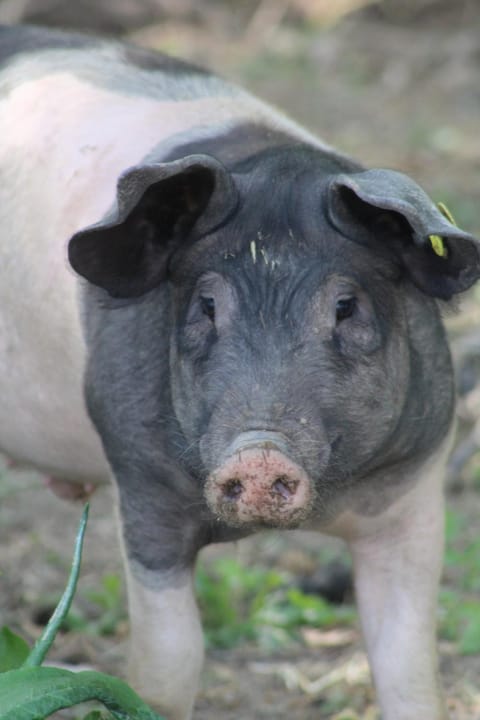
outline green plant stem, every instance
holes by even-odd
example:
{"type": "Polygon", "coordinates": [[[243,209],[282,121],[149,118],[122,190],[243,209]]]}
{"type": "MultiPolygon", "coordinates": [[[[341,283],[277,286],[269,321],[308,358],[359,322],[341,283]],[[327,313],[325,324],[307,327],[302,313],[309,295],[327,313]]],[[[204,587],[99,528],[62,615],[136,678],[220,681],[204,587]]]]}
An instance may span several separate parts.
{"type": "Polygon", "coordinates": [[[23,665],[23,667],[33,667],[41,665],[53,642],[60,626],[68,614],[75,592],[80,570],[84,537],[88,518],[89,508],[88,502],[83,511],[77,535],[71,570],[68,582],[64,592],[55,610],[47,624],[41,636],[36,643],[23,665]]]}

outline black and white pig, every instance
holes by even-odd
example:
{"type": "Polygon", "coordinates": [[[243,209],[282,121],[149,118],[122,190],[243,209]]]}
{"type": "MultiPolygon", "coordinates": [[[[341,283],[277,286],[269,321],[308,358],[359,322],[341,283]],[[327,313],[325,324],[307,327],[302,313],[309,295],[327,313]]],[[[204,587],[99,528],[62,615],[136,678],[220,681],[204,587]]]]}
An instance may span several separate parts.
{"type": "Polygon", "coordinates": [[[0,447],[9,456],[33,464],[49,475],[85,485],[113,480],[118,494],[131,619],[131,668],[135,687],[171,720],[190,718],[203,655],[202,632],[191,586],[197,552],[206,544],[236,538],[261,528],[314,528],[346,539],[352,551],[362,626],[384,720],[437,720],[448,717],[438,678],[435,645],[436,594],[441,567],[443,527],[442,475],[451,440],[454,406],[451,362],[438,305],[470,287],[480,275],[479,242],[449,222],[416,183],[399,172],[365,168],[331,148],[265,104],[214,75],[175,60],[120,43],[13,26],[0,31],[0,220],[0,447]]]}

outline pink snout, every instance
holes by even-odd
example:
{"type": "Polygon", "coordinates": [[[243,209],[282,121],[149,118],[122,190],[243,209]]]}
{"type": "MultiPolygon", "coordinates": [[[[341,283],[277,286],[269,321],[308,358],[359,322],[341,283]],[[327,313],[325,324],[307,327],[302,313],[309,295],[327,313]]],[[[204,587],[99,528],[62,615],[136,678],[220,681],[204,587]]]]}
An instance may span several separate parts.
{"type": "Polygon", "coordinates": [[[228,458],[223,465],[211,474],[207,480],[205,491],[207,501],[211,509],[217,517],[232,526],[238,527],[250,525],[261,526],[295,527],[309,514],[313,500],[312,481],[302,468],[285,456],[280,450],[261,447],[249,447],[236,453],[228,458]]]}

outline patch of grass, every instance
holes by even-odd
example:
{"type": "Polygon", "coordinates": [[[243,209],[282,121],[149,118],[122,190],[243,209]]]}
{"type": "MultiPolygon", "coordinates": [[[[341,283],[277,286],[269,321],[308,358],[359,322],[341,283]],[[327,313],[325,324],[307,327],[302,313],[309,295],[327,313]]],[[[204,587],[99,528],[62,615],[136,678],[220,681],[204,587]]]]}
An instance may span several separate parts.
{"type": "Polygon", "coordinates": [[[465,655],[480,653],[480,603],[478,593],[480,589],[480,538],[475,537],[471,539],[466,538],[468,526],[468,520],[460,514],[447,510],[446,523],[446,538],[445,567],[455,573],[455,588],[442,588],[440,595],[440,621],[439,626],[440,636],[457,644],[458,652],[465,655]]]}
{"type": "Polygon", "coordinates": [[[254,639],[257,635],[257,614],[263,607],[267,598],[276,592],[284,583],[283,575],[275,571],[244,567],[232,558],[221,558],[210,566],[199,563],[196,575],[196,588],[207,644],[216,647],[231,647],[241,641],[254,639]]]}
{"type": "MultiPolygon", "coordinates": [[[[293,577],[288,573],[257,565],[249,567],[231,558],[222,558],[208,565],[200,563],[197,570],[196,587],[207,643],[211,647],[229,648],[243,642],[254,641],[268,650],[299,640],[299,628],[307,626],[325,629],[337,626],[350,625],[356,621],[356,611],[352,605],[334,606],[318,596],[307,594],[295,587],[293,577]]],[[[477,598],[480,587],[480,538],[468,539],[468,520],[460,514],[448,510],[446,518],[446,541],[445,564],[454,576],[454,588],[442,588],[440,595],[440,636],[456,643],[460,654],[480,653],[480,603],[477,598]]]]}
{"type": "Polygon", "coordinates": [[[472,539],[468,539],[467,528],[467,519],[462,516],[447,510],[446,521],[446,539],[445,562],[446,567],[454,567],[457,575],[457,585],[458,589],[468,592],[480,591],[480,537],[476,536],[472,539]]]}
{"type": "Polygon", "coordinates": [[[196,589],[202,615],[207,644],[214,647],[228,648],[245,641],[253,640],[265,648],[274,648],[291,642],[298,638],[298,629],[306,625],[319,628],[328,628],[352,623],[357,615],[351,606],[335,607],[320,597],[306,594],[292,586],[292,579],[288,574],[258,566],[247,567],[232,558],[223,558],[207,566],[199,564],[196,577],[196,589]]]}
{"type": "Polygon", "coordinates": [[[84,632],[93,635],[113,635],[120,621],[126,618],[123,599],[121,578],[117,573],[103,575],[99,589],[82,591],[81,595],[93,605],[95,617],[90,617],[75,604],[66,621],[67,629],[84,632]]]}
{"type": "Polygon", "coordinates": [[[443,589],[440,594],[441,611],[440,628],[440,634],[443,638],[455,642],[461,655],[480,654],[480,602],[475,598],[463,597],[460,592],[443,589]]]}

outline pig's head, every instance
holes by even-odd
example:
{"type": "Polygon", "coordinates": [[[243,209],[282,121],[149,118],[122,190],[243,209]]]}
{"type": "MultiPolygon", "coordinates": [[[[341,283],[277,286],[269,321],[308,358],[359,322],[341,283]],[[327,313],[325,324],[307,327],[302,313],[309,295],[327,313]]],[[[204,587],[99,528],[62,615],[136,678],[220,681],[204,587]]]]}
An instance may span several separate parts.
{"type": "Polygon", "coordinates": [[[104,221],[73,236],[68,251],[73,269],[115,298],[136,298],[168,283],[172,323],[169,345],[172,406],[183,436],[181,460],[204,485],[207,503],[216,517],[235,527],[296,526],[314,513],[328,518],[339,498],[370,473],[431,449],[446,434],[451,415],[452,397],[449,361],[438,319],[435,297],[445,300],[469,287],[480,275],[479,245],[476,240],[450,223],[412,180],[394,171],[358,169],[312,148],[297,146],[265,151],[227,168],[209,155],[196,155],[165,163],[152,163],[129,170],[119,181],[117,205],[104,221]],[[441,383],[430,382],[434,373],[441,383]]]}

